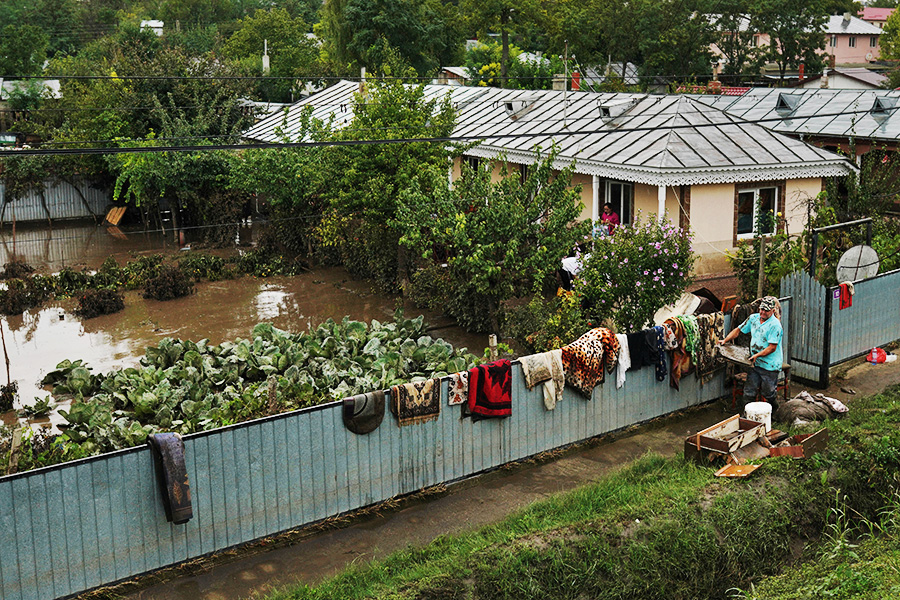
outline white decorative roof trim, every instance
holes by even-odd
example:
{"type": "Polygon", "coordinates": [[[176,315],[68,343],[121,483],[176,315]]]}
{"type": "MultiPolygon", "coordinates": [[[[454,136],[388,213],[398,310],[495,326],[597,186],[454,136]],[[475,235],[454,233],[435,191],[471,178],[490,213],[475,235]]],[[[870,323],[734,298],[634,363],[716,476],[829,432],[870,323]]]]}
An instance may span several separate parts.
{"type": "MultiPolygon", "coordinates": [[[[629,182],[657,186],[689,185],[750,182],[757,181],[784,180],[821,177],[844,176],[858,170],[847,161],[824,160],[820,161],[766,166],[744,166],[665,169],[610,164],[593,161],[576,161],[574,169],[576,173],[629,182]]],[[[463,154],[489,159],[504,155],[509,162],[516,164],[532,164],[535,159],[535,152],[503,150],[474,146],[463,154]]],[[[570,166],[574,159],[557,156],[552,168],[561,170],[570,166]]],[[[546,156],[547,152],[542,149],[541,156],[546,156]]]]}

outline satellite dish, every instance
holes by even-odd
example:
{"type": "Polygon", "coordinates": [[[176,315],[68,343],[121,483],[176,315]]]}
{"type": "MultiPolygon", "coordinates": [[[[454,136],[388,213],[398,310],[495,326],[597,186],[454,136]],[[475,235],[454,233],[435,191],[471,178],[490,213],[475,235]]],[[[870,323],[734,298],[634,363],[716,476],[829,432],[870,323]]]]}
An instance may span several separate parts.
{"type": "Polygon", "coordinates": [[[840,259],[836,271],[838,282],[851,282],[873,277],[878,273],[879,265],[879,258],[875,250],[871,247],[867,245],[857,245],[846,251],[840,259]]]}

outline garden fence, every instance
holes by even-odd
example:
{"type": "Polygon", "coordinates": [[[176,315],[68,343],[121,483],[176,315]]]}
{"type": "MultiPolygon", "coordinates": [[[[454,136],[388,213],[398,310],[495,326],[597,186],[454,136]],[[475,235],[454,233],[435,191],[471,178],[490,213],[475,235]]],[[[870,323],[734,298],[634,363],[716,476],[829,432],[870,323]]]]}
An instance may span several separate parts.
{"type": "Polygon", "coordinates": [[[527,390],[520,366],[514,362],[512,384],[513,414],[508,419],[475,421],[460,418],[460,406],[446,407],[447,381],[442,381],[442,409],[437,421],[399,428],[388,411],[380,427],[368,435],[355,435],[343,427],[341,403],[333,403],[187,436],[183,439],[195,518],[183,525],[167,523],[149,449],[141,447],[0,478],[0,596],[5,600],[42,600],[64,597],[235,546],[442,483],[458,480],[546,451],[636,424],[723,396],[724,376],[721,370],[703,387],[693,374],[682,378],[679,392],[655,378],[652,366],[630,373],[624,386],[617,390],[613,373],[587,402],[568,387],[554,411],[544,409],[541,386],[527,390]]]}
{"type": "Polygon", "coordinates": [[[839,310],[839,286],[825,287],[803,271],[782,278],[781,291],[782,296],[792,296],[795,300],[789,327],[792,333],[790,356],[793,377],[813,383],[823,388],[828,386],[830,369],[839,364],[863,355],[873,347],[884,345],[900,339],[900,269],[867,279],[853,282],[855,290],[851,307],[839,310]]]}

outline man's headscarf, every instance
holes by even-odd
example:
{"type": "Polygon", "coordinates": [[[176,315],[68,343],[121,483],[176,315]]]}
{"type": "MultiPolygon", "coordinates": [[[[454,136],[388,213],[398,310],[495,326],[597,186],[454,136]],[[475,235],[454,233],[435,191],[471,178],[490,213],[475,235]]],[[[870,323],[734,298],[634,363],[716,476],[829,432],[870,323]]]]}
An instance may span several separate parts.
{"type": "Polygon", "coordinates": [[[759,307],[760,311],[773,311],[777,307],[778,301],[776,297],[772,296],[765,296],[761,301],[759,307]]]}

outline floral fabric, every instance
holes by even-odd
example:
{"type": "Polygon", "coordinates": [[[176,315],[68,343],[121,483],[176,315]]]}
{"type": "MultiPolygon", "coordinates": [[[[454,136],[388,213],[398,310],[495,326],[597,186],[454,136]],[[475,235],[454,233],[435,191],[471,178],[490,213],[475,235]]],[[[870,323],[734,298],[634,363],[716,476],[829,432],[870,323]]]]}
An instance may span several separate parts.
{"type": "Polygon", "coordinates": [[[440,381],[436,379],[429,379],[424,381],[394,386],[390,389],[391,405],[391,410],[398,420],[399,426],[405,426],[424,423],[437,419],[440,412],[440,381]]]}

